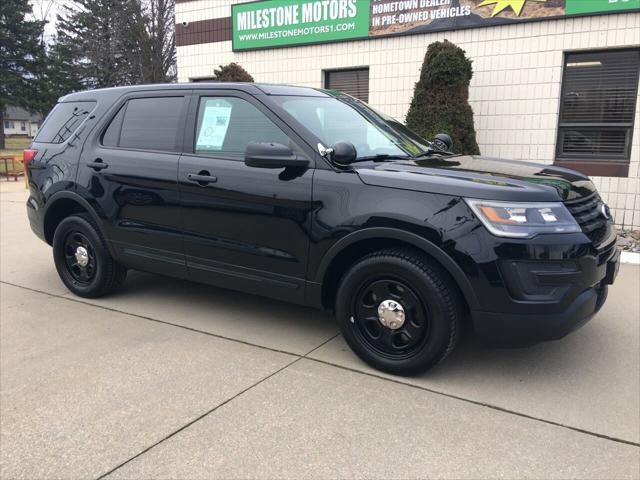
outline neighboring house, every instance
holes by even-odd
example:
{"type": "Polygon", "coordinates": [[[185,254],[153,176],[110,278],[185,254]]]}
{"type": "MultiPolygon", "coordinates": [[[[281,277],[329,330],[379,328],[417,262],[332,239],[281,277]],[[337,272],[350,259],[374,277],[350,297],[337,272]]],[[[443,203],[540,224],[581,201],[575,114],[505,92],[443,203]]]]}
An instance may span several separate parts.
{"type": "Polygon", "coordinates": [[[5,110],[3,126],[5,135],[26,135],[30,137],[34,137],[43,119],[41,114],[33,114],[22,108],[14,106],[7,106],[5,110]]]}

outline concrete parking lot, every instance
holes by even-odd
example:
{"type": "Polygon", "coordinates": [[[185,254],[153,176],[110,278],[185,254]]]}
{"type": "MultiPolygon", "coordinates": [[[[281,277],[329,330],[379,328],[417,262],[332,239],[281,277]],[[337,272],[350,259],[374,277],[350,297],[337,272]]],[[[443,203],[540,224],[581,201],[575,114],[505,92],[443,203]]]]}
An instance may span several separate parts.
{"type": "Polygon", "coordinates": [[[428,374],[409,379],[387,376],[366,367],[345,346],[330,315],[274,301],[132,271],[121,293],[94,302],[72,296],[58,279],[49,248],[31,233],[25,213],[23,184],[1,182],[0,193],[0,479],[81,478],[174,478],[640,478],[640,266],[624,265],[602,312],[582,329],[560,341],[520,350],[491,350],[468,338],[446,362],[428,374]]]}

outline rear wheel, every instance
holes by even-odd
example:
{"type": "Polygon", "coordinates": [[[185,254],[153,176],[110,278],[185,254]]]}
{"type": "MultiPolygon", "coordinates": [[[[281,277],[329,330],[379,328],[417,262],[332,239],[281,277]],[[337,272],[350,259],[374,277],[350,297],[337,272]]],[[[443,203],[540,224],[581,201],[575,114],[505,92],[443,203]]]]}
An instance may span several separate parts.
{"type": "Polygon", "coordinates": [[[402,249],[393,249],[372,253],[356,263],[342,279],[336,301],[336,313],[341,332],[352,350],[363,360],[375,368],[387,372],[400,375],[413,375],[429,369],[444,359],[456,346],[460,330],[461,302],[457,289],[445,271],[421,253],[402,249]]]}
{"type": "Polygon", "coordinates": [[[91,298],[103,296],[113,291],[122,284],[126,276],[127,271],[125,267],[117,263],[111,256],[104,240],[88,214],[75,214],[64,219],[57,227],[54,233],[53,244],[53,252],[56,268],[63,283],[76,295],[91,298]]]}

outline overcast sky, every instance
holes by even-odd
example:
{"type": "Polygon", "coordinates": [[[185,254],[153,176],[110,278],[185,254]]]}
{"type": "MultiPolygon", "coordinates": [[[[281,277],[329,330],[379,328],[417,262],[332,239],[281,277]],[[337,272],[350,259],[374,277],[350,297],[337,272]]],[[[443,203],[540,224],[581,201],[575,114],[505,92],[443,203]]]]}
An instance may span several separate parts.
{"type": "Polygon", "coordinates": [[[31,0],[31,3],[33,11],[33,17],[38,20],[47,20],[48,22],[45,27],[45,40],[50,41],[52,36],[55,34],[55,22],[57,13],[61,10],[60,6],[66,4],[68,0],[31,0]]]}

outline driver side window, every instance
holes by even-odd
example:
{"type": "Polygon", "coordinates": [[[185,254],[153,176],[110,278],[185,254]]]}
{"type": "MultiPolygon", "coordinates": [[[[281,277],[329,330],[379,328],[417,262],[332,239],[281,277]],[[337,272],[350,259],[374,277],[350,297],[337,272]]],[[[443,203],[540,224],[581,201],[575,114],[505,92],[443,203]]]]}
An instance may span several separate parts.
{"type": "Polygon", "coordinates": [[[292,145],[287,135],[265,115],[253,105],[244,99],[233,97],[201,97],[198,109],[194,152],[198,154],[210,155],[238,159],[243,159],[247,145],[252,142],[269,142],[280,143],[291,147],[292,145]]]}

